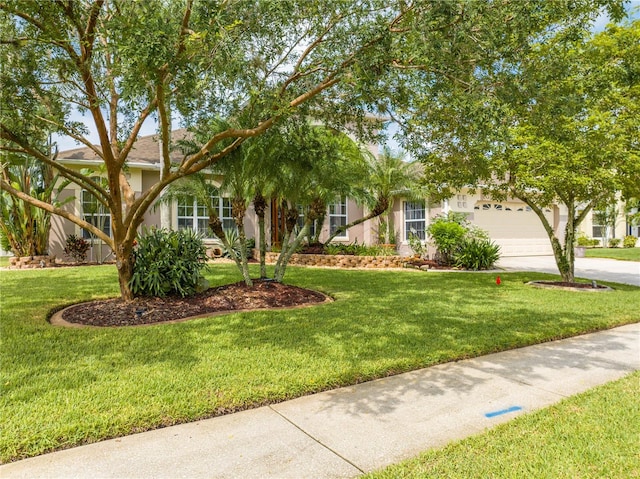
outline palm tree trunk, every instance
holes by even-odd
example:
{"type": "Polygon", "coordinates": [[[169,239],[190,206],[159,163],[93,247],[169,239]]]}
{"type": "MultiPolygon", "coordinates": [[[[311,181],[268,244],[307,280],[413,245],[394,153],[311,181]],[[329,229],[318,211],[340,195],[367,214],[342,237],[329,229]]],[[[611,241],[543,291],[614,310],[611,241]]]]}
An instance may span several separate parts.
{"type": "MultiPolygon", "coordinates": [[[[310,218],[307,218],[304,225],[292,243],[285,249],[283,241],[283,248],[277,261],[274,273],[274,280],[281,283],[285,274],[288,263],[292,255],[308,234],[311,222],[310,218]]],[[[289,236],[288,234],[286,243],[289,243],[289,236]]]]}
{"type": "Polygon", "coordinates": [[[256,193],[254,200],[254,207],[258,220],[259,231],[258,232],[259,237],[258,241],[260,269],[260,278],[262,279],[267,278],[266,263],[266,225],[265,220],[267,201],[261,193],[256,193]]]}

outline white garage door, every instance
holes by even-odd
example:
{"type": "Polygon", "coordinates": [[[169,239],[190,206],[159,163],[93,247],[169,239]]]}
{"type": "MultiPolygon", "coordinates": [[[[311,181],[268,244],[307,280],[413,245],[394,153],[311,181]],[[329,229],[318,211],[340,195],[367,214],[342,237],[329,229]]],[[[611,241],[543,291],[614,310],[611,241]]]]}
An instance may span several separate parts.
{"type": "MultiPolygon", "coordinates": [[[[551,243],[539,217],[527,206],[521,203],[500,203],[484,201],[476,204],[473,217],[473,223],[488,232],[492,240],[501,247],[501,256],[546,255],[552,254],[551,243]]],[[[545,208],[545,215],[552,226],[554,225],[552,209],[545,208]]]]}

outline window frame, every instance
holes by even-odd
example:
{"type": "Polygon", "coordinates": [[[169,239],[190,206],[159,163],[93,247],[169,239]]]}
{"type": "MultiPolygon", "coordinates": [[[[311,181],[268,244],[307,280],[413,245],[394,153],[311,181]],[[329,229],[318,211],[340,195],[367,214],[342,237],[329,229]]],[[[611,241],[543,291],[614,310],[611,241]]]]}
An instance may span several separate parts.
{"type": "MultiPolygon", "coordinates": [[[[346,226],[348,223],[348,202],[346,197],[343,197],[338,200],[328,205],[328,209],[327,213],[329,224],[329,236],[333,235],[336,230],[341,226],[346,226]],[[332,220],[337,218],[341,219],[340,224],[336,225],[335,230],[333,227],[332,220]],[[344,212],[336,213],[334,212],[337,205],[340,209],[344,208],[344,212]]],[[[342,240],[348,240],[348,229],[342,236],[337,236],[333,239],[342,240]]]]}
{"type": "Polygon", "coordinates": [[[422,222],[422,229],[415,229],[418,236],[423,242],[426,241],[427,216],[426,201],[424,200],[418,200],[416,201],[403,201],[403,225],[404,241],[408,243],[409,239],[409,234],[411,231],[409,224],[422,222]],[[422,211],[422,218],[408,218],[408,211],[416,212],[417,211],[422,211]],[[413,208],[408,210],[409,205],[422,205],[421,209],[413,208]]]}
{"type": "MultiPolygon", "coordinates": [[[[180,230],[188,228],[202,235],[203,239],[214,239],[214,235],[210,231],[208,225],[209,216],[206,206],[199,205],[196,197],[191,195],[191,205],[186,201],[186,197],[176,200],[176,229],[180,230]],[[191,211],[191,215],[180,214],[180,208],[186,208],[191,211]],[[181,220],[187,220],[190,224],[189,226],[180,224],[181,220]],[[201,222],[204,222],[204,228],[200,227],[201,222]]],[[[227,197],[222,197],[219,195],[211,195],[213,207],[216,208],[224,229],[235,229],[236,225],[233,216],[233,211],[231,199],[227,197]]]]}
{"type": "MultiPolygon", "coordinates": [[[[112,223],[111,212],[89,191],[83,188],[80,193],[80,211],[83,220],[98,228],[110,237],[112,237],[112,223]],[[95,203],[96,212],[86,212],[85,205],[91,203],[93,208],[93,203],[95,203]],[[100,228],[100,218],[106,218],[106,220],[100,228]]],[[[83,239],[91,241],[99,239],[86,229],[81,227],[81,235],[83,239]]],[[[91,178],[99,182],[100,178],[91,178]]]]}

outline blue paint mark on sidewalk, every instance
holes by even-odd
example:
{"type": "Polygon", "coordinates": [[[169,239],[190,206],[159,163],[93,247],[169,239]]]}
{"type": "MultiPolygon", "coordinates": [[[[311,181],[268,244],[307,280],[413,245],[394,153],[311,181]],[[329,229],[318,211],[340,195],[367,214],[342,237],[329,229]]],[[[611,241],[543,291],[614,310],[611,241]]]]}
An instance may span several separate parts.
{"type": "Polygon", "coordinates": [[[507,409],[487,413],[484,415],[488,418],[490,418],[509,413],[517,411],[522,410],[522,407],[518,406],[514,406],[507,409]]]}

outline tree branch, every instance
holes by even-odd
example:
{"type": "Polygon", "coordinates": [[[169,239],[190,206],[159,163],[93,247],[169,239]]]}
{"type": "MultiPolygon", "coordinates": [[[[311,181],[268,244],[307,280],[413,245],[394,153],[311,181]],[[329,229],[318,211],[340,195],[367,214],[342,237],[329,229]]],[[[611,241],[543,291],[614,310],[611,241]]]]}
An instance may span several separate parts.
{"type": "Polygon", "coordinates": [[[29,204],[44,210],[48,212],[62,217],[87,230],[105,242],[110,247],[114,250],[115,246],[113,240],[101,230],[90,223],[67,211],[40,200],[36,199],[25,193],[15,189],[7,182],[3,179],[0,179],[0,189],[6,191],[13,196],[29,204]]]}

